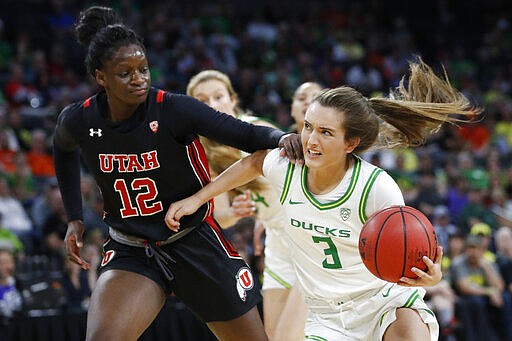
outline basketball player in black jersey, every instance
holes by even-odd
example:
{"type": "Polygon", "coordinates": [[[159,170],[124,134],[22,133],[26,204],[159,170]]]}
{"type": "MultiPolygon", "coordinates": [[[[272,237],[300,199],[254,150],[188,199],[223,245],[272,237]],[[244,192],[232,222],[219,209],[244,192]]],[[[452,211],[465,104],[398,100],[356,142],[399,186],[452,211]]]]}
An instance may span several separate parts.
{"type": "Polygon", "coordinates": [[[86,269],[91,266],[80,257],[83,231],[80,183],[80,154],[99,187],[104,199],[105,221],[110,226],[109,237],[105,243],[99,278],[91,298],[87,323],[87,340],[136,340],[157,316],[168,294],[174,293],[209,327],[220,340],[267,340],[256,306],[260,299],[260,291],[247,264],[221,233],[221,229],[212,217],[213,205],[209,202],[187,220],[182,220],[178,233],[168,229],[163,219],[170,204],[193,194],[210,181],[209,169],[198,135],[250,152],[282,146],[291,159],[302,159],[302,151],[298,137],[267,127],[251,125],[219,112],[188,96],[167,93],[150,87],[150,73],[144,45],[136,33],[122,24],[111,8],[93,6],[82,12],[75,28],[79,42],[88,48],[85,61],[88,71],[104,90],[82,102],[69,105],[60,113],[54,136],[54,154],[56,171],[68,218],[68,227],[65,240],[68,257],[86,269]]]}

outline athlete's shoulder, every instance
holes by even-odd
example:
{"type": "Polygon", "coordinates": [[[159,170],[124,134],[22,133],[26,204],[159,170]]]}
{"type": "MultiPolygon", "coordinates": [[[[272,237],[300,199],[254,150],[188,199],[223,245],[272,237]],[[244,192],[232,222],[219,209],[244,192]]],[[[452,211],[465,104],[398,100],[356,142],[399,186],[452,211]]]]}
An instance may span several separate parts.
{"type": "Polygon", "coordinates": [[[172,112],[174,116],[178,118],[183,115],[184,115],[186,119],[190,119],[190,116],[196,114],[203,113],[205,109],[210,109],[207,105],[190,96],[184,94],[165,91],[160,89],[152,88],[152,95],[154,99],[157,103],[162,103],[166,113],[172,112]]]}
{"type": "Polygon", "coordinates": [[[79,124],[83,119],[83,109],[89,107],[92,97],[85,100],[76,102],[69,104],[61,110],[58,116],[58,124],[62,125],[63,124],[71,125],[74,124],[79,124]]]}
{"type": "Polygon", "coordinates": [[[286,173],[286,169],[291,165],[292,165],[288,159],[288,158],[280,156],[280,148],[275,148],[268,152],[264,160],[263,167],[263,172],[264,176],[269,177],[273,175],[286,173]]]}
{"type": "Polygon", "coordinates": [[[92,97],[85,100],[72,103],[63,108],[58,116],[55,128],[54,141],[54,145],[59,149],[69,151],[74,149],[77,145],[81,135],[83,128],[86,123],[86,117],[85,119],[84,109],[90,107],[92,98],[92,97]]]}
{"type": "Polygon", "coordinates": [[[158,103],[173,104],[180,104],[183,102],[187,103],[188,102],[192,102],[197,101],[193,97],[183,94],[152,87],[149,94],[149,99],[158,103]]]}

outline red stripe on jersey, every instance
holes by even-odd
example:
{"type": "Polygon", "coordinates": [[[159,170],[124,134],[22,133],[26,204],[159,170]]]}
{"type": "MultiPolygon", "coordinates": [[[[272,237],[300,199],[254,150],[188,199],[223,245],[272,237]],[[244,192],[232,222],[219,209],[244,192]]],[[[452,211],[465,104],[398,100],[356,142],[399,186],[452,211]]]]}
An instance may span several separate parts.
{"type": "Polygon", "coordinates": [[[205,150],[201,143],[199,138],[197,137],[196,137],[193,142],[192,142],[197,149],[198,151],[198,155],[202,165],[203,163],[206,167],[206,171],[208,175],[208,179],[210,180],[210,176],[209,167],[207,159],[205,150]]]}
{"type": "Polygon", "coordinates": [[[208,216],[205,220],[205,222],[209,225],[219,241],[230,258],[242,258],[235,248],[233,246],[227,239],[225,239],[221,232],[221,228],[213,218],[212,216],[208,216]]]}
{"type": "Polygon", "coordinates": [[[89,107],[91,99],[91,97],[87,98],[83,103],[83,107],[85,108],[89,107]]]}
{"type": "MultiPolygon", "coordinates": [[[[200,182],[202,187],[206,186],[211,180],[208,162],[206,156],[205,151],[198,137],[196,137],[191,144],[186,146],[188,156],[192,166],[193,170],[200,182]]],[[[208,208],[205,214],[205,217],[211,216],[214,211],[214,202],[213,198],[208,201],[208,208]]]]}
{"type": "Polygon", "coordinates": [[[213,198],[208,201],[209,205],[208,206],[207,216],[209,216],[213,215],[214,209],[214,200],[213,198]]]}
{"type": "Polygon", "coordinates": [[[160,90],[158,90],[156,98],[156,103],[162,103],[163,101],[164,96],[165,92],[166,91],[160,90]]]}
{"type": "Polygon", "coordinates": [[[192,143],[186,146],[187,150],[187,153],[193,169],[202,186],[204,186],[210,182],[210,177],[209,168],[204,149],[200,143],[197,137],[192,143]]]}

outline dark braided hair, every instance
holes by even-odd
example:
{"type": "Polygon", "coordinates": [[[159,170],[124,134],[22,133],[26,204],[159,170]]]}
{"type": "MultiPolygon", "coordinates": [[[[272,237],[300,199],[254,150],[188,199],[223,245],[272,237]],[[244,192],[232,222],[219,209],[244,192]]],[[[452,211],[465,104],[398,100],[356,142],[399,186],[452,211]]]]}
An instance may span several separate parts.
{"type": "Polygon", "coordinates": [[[99,6],[93,6],[81,12],[78,22],[75,27],[76,37],[80,44],[87,48],[87,54],[85,59],[85,63],[88,73],[94,77],[95,70],[101,70],[106,61],[110,60],[115,52],[121,47],[134,44],[140,46],[145,52],[146,50],[142,40],[134,31],[123,24],[121,19],[112,8],[99,6]]]}

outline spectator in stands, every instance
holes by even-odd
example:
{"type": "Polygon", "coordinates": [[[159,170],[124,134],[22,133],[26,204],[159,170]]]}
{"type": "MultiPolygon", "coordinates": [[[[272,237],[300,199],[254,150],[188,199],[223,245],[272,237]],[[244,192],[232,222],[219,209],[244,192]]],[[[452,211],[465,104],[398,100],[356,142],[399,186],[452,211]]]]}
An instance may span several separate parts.
{"type": "Polygon", "coordinates": [[[2,335],[2,339],[10,340],[13,332],[12,328],[9,327],[16,316],[22,309],[22,297],[16,286],[16,282],[14,277],[16,266],[15,259],[11,249],[4,246],[0,247],[0,335],[2,335]]]}
{"type": "MultiPolygon", "coordinates": [[[[504,295],[510,301],[512,294],[512,229],[506,226],[502,226],[495,232],[496,254],[496,263],[498,267],[505,284],[504,295]]],[[[503,319],[504,326],[503,330],[505,335],[509,340],[512,336],[512,324],[503,319]]]]}
{"type": "Polygon", "coordinates": [[[450,276],[455,289],[460,297],[461,308],[458,311],[460,321],[462,322],[466,341],[497,340],[497,331],[493,325],[491,310],[493,308],[498,310],[502,308],[504,304],[502,294],[504,287],[503,279],[494,263],[487,261],[483,256],[485,249],[484,242],[481,236],[473,235],[470,234],[466,239],[466,244],[464,253],[452,260],[450,267],[450,276]]]}
{"type": "Polygon", "coordinates": [[[13,251],[12,252],[17,260],[22,259],[24,255],[24,246],[22,242],[14,233],[7,229],[3,228],[1,222],[2,218],[0,213],[0,248],[6,248],[13,251]]]}
{"type": "Polygon", "coordinates": [[[33,129],[31,136],[30,150],[27,153],[27,159],[33,175],[39,182],[43,182],[47,179],[55,176],[55,172],[51,150],[47,134],[43,129],[33,129]]]}
{"type": "Polygon", "coordinates": [[[41,233],[42,233],[41,240],[41,250],[43,254],[47,255],[50,259],[59,262],[63,260],[63,256],[65,249],[64,239],[66,235],[67,225],[67,216],[60,191],[52,191],[51,201],[49,203],[50,212],[43,223],[41,233]]]}
{"type": "Polygon", "coordinates": [[[96,283],[100,261],[100,255],[98,251],[97,245],[89,244],[85,244],[83,252],[83,256],[91,265],[90,269],[84,270],[77,264],[68,259],[64,260],[64,269],[63,286],[66,296],[66,304],[65,308],[68,313],[75,313],[86,312],[88,309],[90,297],[96,283]]]}
{"type": "MultiPolygon", "coordinates": [[[[448,189],[446,195],[446,205],[450,212],[451,222],[457,224],[460,220],[460,215],[462,210],[468,202],[468,187],[467,183],[463,177],[459,175],[453,176],[455,177],[450,176],[449,171],[447,173],[448,189]]],[[[458,226],[460,229],[461,227],[459,224],[458,226]]],[[[465,228],[463,231],[466,232],[465,228]]]]}
{"type": "MultiPolygon", "coordinates": [[[[23,150],[24,145],[20,140],[17,129],[16,120],[14,120],[14,125],[12,121],[11,121],[13,117],[18,117],[20,116],[18,111],[10,108],[2,102],[2,98],[0,96],[0,130],[5,131],[5,137],[3,142],[7,148],[14,151],[23,150]]],[[[24,129],[25,133],[25,137],[28,131],[24,129]]]]}
{"type": "Polygon", "coordinates": [[[442,267],[443,273],[443,278],[446,279],[453,285],[450,275],[449,268],[451,264],[452,260],[464,252],[465,246],[465,235],[460,232],[448,236],[448,247],[443,253],[442,267]]]}
{"type": "Polygon", "coordinates": [[[0,172],[10,174],[14,173],[16,165],[15,160],[17,149],[10,144],[9,139],[9,133],[8,129],[0,128],[0,172]]]}
{"type": "Polygon", "coordinates": [[[1,223],[3,227],[11,231],[26,244],[31,246],[32,223],[29,216],[26,212],[20,200],[17,199],[13,194],[8,185],[6,177],[0,175],[0,214],[2,219],[1,223]]]}
{"type": "Polygon", "coordinates": [[[52,213],[52,203],[59,199],[55,198],[60,196],[58,185],[56,178],[48,178],[40,190],[38,195],[34,198],[33,202],[30,208],[30,216],[34,224],[34,236],[38,241],[42,235],[43,226],[46,220],[52,213]]]}
{"type": "Polygon", "coordinates": [[[443,205],[438,205],[433,209],[432,216],[432,223],[436,233],[437,240],[439,245],[441,245],[446,252],[449,248],[449,236],[455,234],[459,232],[459,228],[450,222],[450,213],[447,207],[443,205]]]}
{"type": "Polygon", "coordinates": [[[480,236],[483,244],[484,252],[483,257],[488,261],[494,263],[496,259],[496,256],[492,248],[493,248],[492,241],[493,243],[492,228],[487,224],[482,222],[478,222],[471,226],[470,233],[471,235],[475,235],[480,236]]]}
{"type": "Polygon", "coordinates": [[[497,229],[498,225],[496,216],[494,212],[488,208],[484,200],[485,194],[485,189],[472,185],[469,186],[468,193],[468,202],[462,209],[460,213],[458,225],[464,233],[469,233],[472,225],[481,222],[488,224],[491,228],[493,230],[497,229]]]}
{"type": "Polygon", "coordinates": [[[10,174],[6,174],[9,186],[12,190],[15,197],[20,200],[25,208],[27,208],[31,206],[33,200],[37,194],[38,189],[32,175],[31,168],[27,161],[26,152],[20,151],[16,153],[14,161],[15,163],[15,168],[14,172],[10,174]]]}
{"type": "Polygon", "coordinates": [[[512,228],[505,226],[501,226],[495,233],[496,255],[496,262],[499,268],[505,283],[505,289],[512,292],[512,228]]]}
{"type": "Polygon", "coordinates": [[[453,341],[457,325],[455,314],[456,308],[456,295],[451,285],[450,276],[446,275],[448,266],[446,262],[450,256],[450,246],[449,241],[451,237],[459,233],[458,227],[450,223],[450,215],[446,206],[442,205],[438,205],[433,209],[432,218],[432,223],[436,232],[438,244],[442,246],[444,251],[443,256],[442,268],[443,272],[443,279],[435,286],[426,288],[427,294],[427,301],[438,317],[441,331],[441,339],[447,341],[453,341]]]}
{"type": "MultiPolygon", "coordinates": [[[[443,204],[443,199],[440,194],[437,187],[436,178],[434,172],[432,168],[428,169],[422,169],[420,170],[416,180],[416,194],[413,198],[409,198],[410,202],[405,202],[409,205],[417,208],[424,213],[427,217],[432,218],[433,211],[436,206],[443,204]]],[[[427,158],[429,156],[424,155],[423,158],[427,158]]]]}

